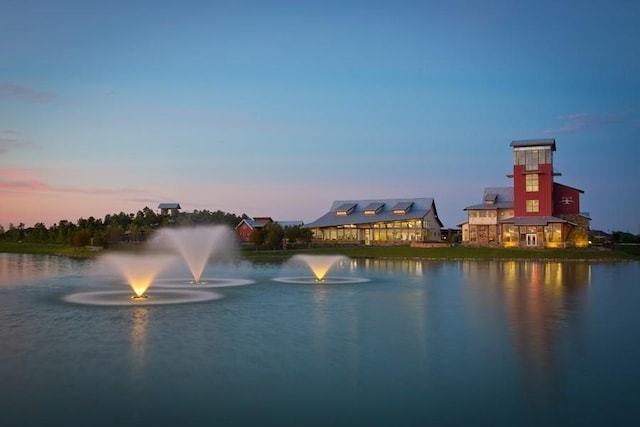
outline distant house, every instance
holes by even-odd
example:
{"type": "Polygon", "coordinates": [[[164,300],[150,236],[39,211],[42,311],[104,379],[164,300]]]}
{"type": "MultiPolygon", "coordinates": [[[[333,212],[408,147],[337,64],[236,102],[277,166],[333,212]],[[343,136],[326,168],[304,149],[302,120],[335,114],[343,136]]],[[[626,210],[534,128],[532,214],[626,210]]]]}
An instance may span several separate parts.
{"type": "Polygon", "coordinates": [[[255,217],[253,218],[244,218],[236,227],[237,234],[241,243],[247,243],[251,242],[251,236],[254,230],[262,228],[269,223],[276,222],[284,228],[294,226],[302,226],[304,221],[275,221],[270,217],[255,217]]]}
{"type": "Polygon", "coordinates": [[[443,225],[438,216],[434,198],[413,198],[409,199],[342,200],[334,201],[329,211],[313,222],[304,226],[312,230],[314,241],[331,241],[336,243],[373,244],[409,244],[413,242],[432,242],[441,240],[441,230],[443,225]]]}
{"type": "Polygon", "coordinates": [[[468,220],[461,224],[463,244],[480,246],[497,245],[508,247],[583,247],[588,245],[588,236],[590,219],[587,214],[580,212],[580,195],[584,192],[579,189],[555,182],[553,178],[560,175],[553,167],[553,154],[556,150],[556,139],[515,140],[511,143],[514,153],[513,172],[506,177],[513,179],[513,187],[486,188],[484,194],[482,203],[467,207],[468,220]]]}
{"type": "Polygon", "coordinates": [[[158,209],[160,209],[160,215],[165,216],[177,217],[179,209],[181,209],[181,207],[179,203],[161,203],[158,205],[158,209]]]}

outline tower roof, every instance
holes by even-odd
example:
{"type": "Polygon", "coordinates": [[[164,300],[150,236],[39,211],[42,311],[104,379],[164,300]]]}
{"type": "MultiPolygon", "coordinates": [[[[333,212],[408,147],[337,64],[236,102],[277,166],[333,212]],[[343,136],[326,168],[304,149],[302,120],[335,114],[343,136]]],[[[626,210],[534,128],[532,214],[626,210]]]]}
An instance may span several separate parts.
{"type": "Polygon", "coordinates": [[[556,151],[556,143],[555,138],[546,138],[544,139],[540,139],[520,140],[512,141],[510,145],[515,148],[525,147],[542,146],[551,146],[552,151],[556,151]]]}

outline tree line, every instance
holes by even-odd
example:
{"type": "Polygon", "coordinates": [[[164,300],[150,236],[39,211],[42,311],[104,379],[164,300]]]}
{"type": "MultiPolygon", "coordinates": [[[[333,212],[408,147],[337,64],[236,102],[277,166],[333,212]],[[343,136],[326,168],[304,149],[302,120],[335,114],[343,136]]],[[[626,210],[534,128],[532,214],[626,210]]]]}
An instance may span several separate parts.
{"type": "MultiPolygon", "coordinates": [[[[207,225],[226,225],[233,228],[243,219],[249,218],[245,213],[240,216],[222,211],[196,210],[192,212],[180,212],[176,216],[156,214],[150,207],[146,207],[136,213],[128,213],[107,214],[103,219],[92,217],[78,219],[75,223],[68,220],[62,220],[48,227],[42,222],[37,223],[32,227],[25,227],[24,222],[17,225],[11,223],[7,229],[0,225],[0,241],[35,243],[47,243],[77,246],[96,246],[107,247],[124,243],[144,242],[158,229],[164,227],[207,225]]],[[[251,243],[258,248],[271,249],[287,248],[285,246],[308,245],[311,241],[311,230],[299,226],[283,227],[276,221],[263,227],[255,229],[251,237],[251,243]]]]}
{"type": "Polygon", "coordinates": [[[247,215],[239,216],[221,211],[195,210],[191,213],[180,213],[175,217],[157,214],[148,206],[134,214],[121,212],[116,214],[107,214],[103,219],[92,217],[78,219],[75,223],[68,220],[62,220],[48,227],[42,222],[37,223],[32,227],[25,227],[24,222],[17,225],[11,223],[6,230],[0,224],[0,240],[18,242],[63,244],[77,246],[101,246],[105,247],[123,242],[138,242],[147,240],[156,229],[169,226],[208,225],[225,224],[233,228],[247,215]]]}

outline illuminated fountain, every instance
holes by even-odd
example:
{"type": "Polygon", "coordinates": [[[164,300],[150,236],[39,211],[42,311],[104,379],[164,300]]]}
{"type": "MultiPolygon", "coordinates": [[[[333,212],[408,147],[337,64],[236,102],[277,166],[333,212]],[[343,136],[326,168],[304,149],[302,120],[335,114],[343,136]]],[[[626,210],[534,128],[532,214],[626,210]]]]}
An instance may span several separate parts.
{"type": "Polygon", "coordinates": [[[298,264],[302,263],[310,268],[314,276],[312,277],[282,277],[272,279],[275,281],[287,283],[305,283],[328,284],[340,284],[366,282],[369,279],[345,277],[330,277],[326,275],[331,269],[349,260],[349,257],[338,255],[313,255],[299,254],[292,257],[290,263],[294,264],[298,264]]]}
{"type": "Polygon", "coordinates": [[[146,291],[161,270],[167,266],[172,261],[172,257],[158,254],[148,255],[114,254],[104,256],[103,261],[116,268],[125,278],[135,294],[132,299],[142,299],[147,298],[146,291]]]}
{"type": "Polygon", "coordinates": [[[213,292],[184,291],[176,290],[156,290],[148,296],[146,292],[161,271],[175,261],[175,257],[170,255],[151,253],[139,254],[123,253],[107,254],[99,260],[98,271],[103,269],[111,273],[114,267],[120,276],[124,277],[127,283],[135,293],[131,296],[130,291],[112,290],[84,292],[68,295],[63,298],[66,302],[95,305],[128,305],[132,304],[141,305],[179,303],[211,300],[223,297],[213,292]]]}
{"type": "Polygon", "coordinates": [[[180,255],[187,265],[191,273],[193,279],[191,283],[201,285],[208,283],[202,279],[202,275],[208,261],[214,256],[221,257],[229,254],[234,246],[233,235],[232,231],[226,226],[219,225],[215,226],[203,226],[172,228],[168,228],[160,230],[154,242],[162,246],[168,245],[170,250],[174,250],[180,255]]]}

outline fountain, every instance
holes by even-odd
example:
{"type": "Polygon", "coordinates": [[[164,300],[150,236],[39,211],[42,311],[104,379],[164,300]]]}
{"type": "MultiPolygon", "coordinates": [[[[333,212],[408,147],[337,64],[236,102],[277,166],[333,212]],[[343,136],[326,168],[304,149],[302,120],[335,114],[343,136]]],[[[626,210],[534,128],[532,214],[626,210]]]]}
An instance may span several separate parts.
{"type": "Polygon", "coordinates": [[[338,255],[295,255],[292,259],[294,262],[299,260],[305,263],[312,271],[317,281],[321,282],[324,281],[326,275],[331,268],[339,262],[349,259],[347,257],[338,255]]]}
{"type": "Polygon", "coordinates": [[[218,225],[216,226],[204,226],[173,228],[168,228],[160,230],[153,242],[162,246],[168,245],[170,250],[175,250],[182,258],[186,263],[191,273],[193,279],[191,283],[201,285],[208,283],[202,279],[202,274],[207,263],[212,256],[218,256],[229,254],[233,246],[233,235],[231,230],[226,226],[218,225]]]}
{"type": "Polygon", "coordinates": [[[348,257],[340,255],[315,255],[299,254],[292,257],[290,263],[303,263],[310,268],[313,273],[314,277],[281,277],[272,279],[275,281],[287,283],[311,283],[334,284],[356,283],[369,281],[369,279],[341,277],[328,277],[327,274],[332,268],[342,262],[350,260],[348,257]]]}
{"type": "Polygon", "coordinates": [[[140,305],[163,304],[180,303],[202,301],[221,298],[222,295],[212,292],[169,290],[157,290],[148,296],[146,292],[161,271],[175,261],[175,257],[171,255],[152,253],[137,254],[125,253],[107,254],[101,258],[102,266],[111,271],[114,267],[125,279],[134,292],[133,297],[129,292],[120,290],[111,290],[84,292],[67,295],[63,298],[66,302],[94,305],[127,305],[131,304],[140,305]]]}
{"type": "Polygon", "coordinates": [[[104,262],[118,269],[121,274],[125,277],[129,285],[135,293],[132,299],[143,299],[147,298],[145,292],[160,271],[168,265],[173,258],[169,256],[154,254],[141,255],[123,254],[108,254],[103,259],[104,262]]]}

